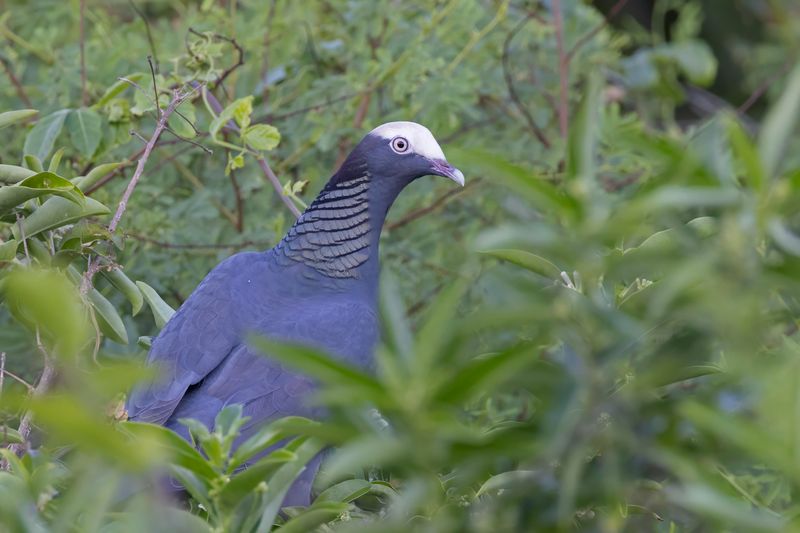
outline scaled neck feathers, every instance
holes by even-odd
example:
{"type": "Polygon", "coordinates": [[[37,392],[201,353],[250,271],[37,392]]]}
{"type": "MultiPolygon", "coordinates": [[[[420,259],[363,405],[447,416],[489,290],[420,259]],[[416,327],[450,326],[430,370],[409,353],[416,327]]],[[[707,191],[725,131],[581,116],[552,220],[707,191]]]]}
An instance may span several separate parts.
{"type": "MultiPolygon", "coordinates": [[[[307,209],[299,218],[276,248],[278,256],[307,266],[328,277],[337,279],[360,278],[368,262],[377,262],[377,243],[385,212],[376,214],[370,203],[370,174],[366,161],[360,158],[349,158],[307,209]]],[[[370,269],[377,274],[377,268],[370,269]]]]}

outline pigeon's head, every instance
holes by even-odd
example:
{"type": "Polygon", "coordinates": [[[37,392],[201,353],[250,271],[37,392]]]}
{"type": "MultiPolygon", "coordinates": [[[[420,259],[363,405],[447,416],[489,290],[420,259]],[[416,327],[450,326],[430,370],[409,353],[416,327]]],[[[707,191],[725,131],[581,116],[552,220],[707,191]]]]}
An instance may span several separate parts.
{"type": "Polygon", "coordinates": [[[356,149],[366,160],[373,179],[387,180],[403,186],[420,177],[430,175],[436,175],[448,178],[463,186],[465,177],[462,172],[448,163],[438,143],[427,128],[414,122],[389,122],[374,129],[364,138],[356,149]]]}

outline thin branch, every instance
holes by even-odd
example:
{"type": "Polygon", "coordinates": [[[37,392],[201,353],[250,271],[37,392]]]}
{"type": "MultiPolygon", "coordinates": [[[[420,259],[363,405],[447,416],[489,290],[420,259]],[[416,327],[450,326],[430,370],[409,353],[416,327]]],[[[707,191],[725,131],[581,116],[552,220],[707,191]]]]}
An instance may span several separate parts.
{"type": "Polygon", "coordinates": [[[153,86],[154,98],[154,103],[156,111],[157,117],[161,117],[161,112],[159,102],[159,97],[156,78],[156,73],[152,57],[148,55],[147,60],[151,73],[151,78],[153,86]]]}
{"type": "Polygon", "coordinates": [[[5,373],[6,352],[0,352],[0,396],[2,396],[3,385],[5,373]]]}
{"type": "Polygon", "coordinates": [[[766,93],[769,88],[788,73],[794,63],[793,61],[787,61],[774,73],[761,83],[737,109],[738,114],[744,114],[766,93]]]}
{"type": "Polygon", "coordinates": [[[569,63],[578,50],[588,42],[607,26],[613,18],[617,16],[627,4],[628,0],[618,0],[609,11],[603,22],[601,23],[578,39],[566,55],[566,61],[569,63]]]}
{"type": "MultiPolygon", "coordinates": [[[[168,106],[160,115],[155,128],[140,157],[133,175],[126,188],[108,227],[110,234],[114,233],[126,209],[131,196],[143,173],[146,164],[161,135],[167,126],[167,121],[177,107],[194,93],[194,89],[185,93],[179,89],[174,89],[168,106]]],[[[99,258],[90,262],[81,282],[80,293],[85,296],[91,288],[93,276],[101,269],[99,258]]]]}
{"type": "Polygon", "coordinates": [[[266,29],[265,27],[263,62],[261,72],[261,79],[263,84],[262,95],[262,103],[265,107],[268,103],[269,93],[269,86],[267,81],[269,70],[269,56],[272,37],[273,22],[276,6],[276,0],[271,0],[269,9],[267,14],[266,29]]]}
{"type": "Polygon", "coordinates": [[[33,105],[20,81],[14,73],[9,60],[3,56],[0,55],[0,60],[9,80],[14,87],[17,94],[26,107],[31,108],[33,107],[33,105]]]}
{"type": "Polygon", "coordinates": [[[264,174],[270,182],[281,200],[297,219],[301,214],[301,213],[295,204],[294,204],[289,197],[284,194],[282,186],[277,176],[276,176],[267,162],[262,156],[257,158],[258,163],[264,174]]]}
{"type": "MultiPolygon", "coordinates": [[[[2,369],[2,372],[0,372],[0,381],[2,381],[2,375],[6,375],[17,381],[27,389],[29,393],[34,390],[34,386],[29,383],[18,375],[6,369],[2,369]]],[[[5,359],[5,354],[3,351],[3,359],[5,359]]]]}
{"type": "Polygon", "coordinates": [[[504,77],[511,100],[514,105],[523,116],[527,124],[531,131],[540,143],[546,148],[550,148],[551,144],[549,140],[545,135],[541,128],[538,127],[529,111],[520,99],[515,87],[510,68],[510,46],[514,38],[521,29],[534,17],[534,13],[530,13],[515,26],[507,36],[504,42],[502,52],[502,66],[504,77]]]}
{"type": "Polygon", "coordinates": [[[317,104],[296,109],[280,114],[269,114],[253,119],[252,123],[269,123],[289,118],[297,115],[320,110],[340,102],[355,98],[364,94],[362,90],[362,92],[351,93],[329,99],[323,102],[317,104]]]}
{"type": "Polygon", "coordinates": [[[390,231],[394,230],[409,224],[414,221],[436,210],[448,202],[452,198],[469,190],[482,181],[480,178],[469,181],[464,187],[451,189],[444,193],[434,200],[431,204],[412,211],[406,214],[396,221],[386,225],[386,229],[390,231]]]}
{"type": "Polygon", "coordinates": [[[568,61],[564,48],[564,39],[563,16],[561,8],[561,0],[552,0],[552,9],[553,23],[555,27],[556,42],[558,59],[559,85],[559,93],[558,114],[560,131],[562,138],[566,139],[568,135],[569,120],[568,113],[568,87],[569,65],[568,61]]]}
{"type": "Polygon", "coordinates": [[[235,171],[231,169],[229,177],[234,194],[236,210],[236,222],[235,227],[240,234],[243,230],[244,203],[241,190],[235,175],[235,171]]]}
{"type": "Polygon", "coordinates": [[[85,50],[85,18],[86,0],[80,0],[79,5],[79,28],[80,40],[79,44],[80,60],[81,101],[84,107],[88,105],[87,80],[85,50]]]}
{"type": "Polygon", "coordinates": [[[237,243],[211,243],[207,244],[197,243],[174,243],[153,239],[147,236],[135,233],[126,232],[125,236],[163,248],[168,249],[201,250],[206,249],[210,250],[227,249],[234,249],[236,250],[252,246],[257,247],[270,247],[274,245],[274,242],[266,241],[261,241],[247,240],[237,243]]]}
{"type": "Polygon", "coordinates": [[[129,4],[130,4],[132,8],[142,20],[145,26],[146,33],[152,57],[154,59],[156,68],[156,72],[158,72],[160,67],[155,42],[153,38],[149,22],[147,18],[144,13],[140,10],[133,0],[129,0],[129,4]]]}
{"type": "Polygon", "coordinates": [[[176,89],[167,107],[161,115],[150,139],[147,143],[142,154],[137,163],[136,169],[119,203],[115,213],[108,228],[111,233],[114,233],[126,209],[131,196],[143,173],[146,164],[152,151],[166,127],[168,119],[175,109],[181,103],[188,97],[190,93],[183,93],[178,89],[176,89]]]}

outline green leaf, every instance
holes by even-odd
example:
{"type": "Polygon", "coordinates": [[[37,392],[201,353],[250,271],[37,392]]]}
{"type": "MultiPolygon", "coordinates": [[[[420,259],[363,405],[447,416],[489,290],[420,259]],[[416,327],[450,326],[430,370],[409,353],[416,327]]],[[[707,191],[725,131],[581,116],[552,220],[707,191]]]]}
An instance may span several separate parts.
{"type": "Polygon", "coordinates": [[[272,528],[284,498],[296,477],[305,469],[305,465],[319,453],[325,447],[322,443],[314,439],[306,439],[300,438],[293,441],[284,448],[296,453],[296,459],[281,466],[271,477],[267,487],[265,504],[260,511],[261,516],[259,522],[257,533],[268,533],[272,528]]]}
{"type": "Polygon", "coordinates": [[[218,473],[214,470],[203,456],[185,440],[174,432],[160,425],[128,421],[120,424],[120,428],[138,439],[158,444],[171,458],[175,463],[197,474],[203,480],[209,482],[218,477],[218,473]]]}
{"type": "Polygon", "coordinates": [[[226,107],[220,113],[211,123],[209,127],[209,132],[213,140],[219,141],[218,136],[219,131],[229,122],[235,118],[237,123],[241,126],[246,122],[249,126],[249,113],[252,112],[252,96],[248,96],[236,100],[226,107]]]}
{"type": "Polygon", "coordinates": [[[13,165],[0,164],[0,183],[9,184],[13,184],[36,174],[36,172],[27,168],[13,165]]]}
{"type": "Polygon", "coordinates": [[[511,470],[513,471],[504,472],[493,476],[483,483],[476,493],[476,497],[517,486],[530,486],[532,482],[539,480],[542,476],[541,472],[530,470],[511,470]]]}
{"type": "Polygon", "coordinates": [[[279,132],[274,126],[263,124],[257,124],[248,127],[242,131],[242,135],[244,140],[247,145],[256,150],[272,150],[279,144],[281,137],[279,132]]]}
{"type": "Polygon", "coordinates": [[[288,449],[277,449],[240,472],[234,476],[229,483],[225,485],[219,495],[222,505],[232,507],[249,495],[260,485],[265,482],[268,487],[271,475],[286,464],[297,460],[297,455],[288,449]]]}
{"type": "Polygon", "coordinates": [[[28,134],[25,140],[23,151],[24,154],[30,154],[35,156],[41,161],[45,160],[52,150],[55,141],[61,131],[65,121],[71,110],[69,109],[63,109],[41,118],[28,134]]]}
{"type": "Polygon", "coordinates": [[[160,330],[165,325],[176,311],[166,303],[154,289],[144,282],[140,281],[135,281],[137,285],[149,306],[153,314],[156,325],[160,330]]]}
{"type": "Polygon", "coordinates": [[[439,401],[458,405],[479,395],[492,393],[495,387],[509,379],[526,366],[538,360],[538,354],[533,346],[523,343],[500,353],[488,355],[475,358],[462,367],[451,371],[438,389],[436,396],[439,401]]]}
{"type": "Polygon", "coordinates": [[[128,299],[132,306],[132,315],[136,316],[141,309],[144,301],[141,291],[137,285],[123,272],[121,268],[115,268],[111,270],[101,270],[103,276],[119,291],[128,299]]]}
{"type": "Polygon", "coordinates": [[[25,442],[21,434],[16,430],[10,427],[3,425],[0,429],[0,443],[8,444],[11,443],[20,443],[25,442]]]}
{"type": "Polygon", "coordinates": [[[95,152],[100,142],[102,136],[101,123],[101,117],[97,112],[89,108],[80,108],[70,112],[66,120],[66,126],[73,146],[86,158],[90,158],[95,152]]]}
{"type": "Polygon", "coordinates": [[[360,370],[339,361],[312,348],[301,345],[279,342],[275,340],[258,337],[252,337],[250,341],[254,347],[261,351],[264,356],[278,361],[288,366],[295,368],[308,375],[330,383],[366,391],[373,394],[377,397],[383,397],[382,389],[379,383],[373,378],[360,370]]]}
{"type": "Polygon", "coordinates": [[[533,171],[509,162],[493,154],[475,149],[464,150],[451,148],[450,152],[459,163],[474,173],[482,173],[503,183],[539,208],[551,211],[558,215],[573,219],[577,217],[581,211],[580,204],[573,198],[566,193],[559,190],[533,171]]]}
{"type": "MultiPolygon", "coordinates": [[[[104,106],[117,96],[129,88],[132,88],[132,85],[126,81],[119,80],[110,86],[94,105],[93,107],[98,108],[104,106]]],[[[126,79],[137,83],[150,76],[140,72],[127,75],[126,79]]]]}
{"type": "MultiPolygon", "coordinates": [[[[60,227],[65,225],[74,223],[84,218],[109,214],[110,210],[104,205],[94,199],[87,197],[79,204],[70,201],[59,197],[51,197],[44,204],[23,220],[22,225],[25,237],[29,238],[42,232],[60,227]]],[[[15,238],[20,239],[18,224],[11,227],[15,238]]]]}
{"type": "Polygon", "coordinates": [[[789,76],[786,88],[777,102],[769,111],[765,119],[758,138],[758,149],[765,175],[770,178],[777,175],[782,160],[792,138],[792,134],[795,130],[800,119],[800,63],[792,71],[789,76]]]}
{"type": "Polygon", "coordinates": [[[284,417],[260,428],[258,432],[240,444],[231,457],[229,464],[229,470],[236,469],[254,456],[287,437],[304,435],[304,429],[311,430],[320,426],[320,423],[301,417],[284,417]]]}
{"type": "Polygon", "coordinates": [[[321,526],[336,519],[343,513],[348,510],[349,506],[345,503],[329,502],[315,502],[312,506],[291,519],[282,526],[279,531],[282,533],[304,533],[312,531],[321,526]]]}
{"type": "Polygon", "coordinates": [[[83,191],[86,191],[98,182],[104,177],[126,163],[122,162],[115,162],[113,163],[108,163],[99,165],[94,168],[85,176],[77,177],[72,179],[74,184],[83,191]]]}
{"type": "Polygon", "coordinates": [[[100,292],[95,289],[91,289],[87,295],[95,311],[95,316],[101,331],[104,335],[113,341],[120,344],[127,345],[129,341],[127,332],[123,322],[119,314],[109,300],[104,297],[100,292]]]}
{"type": "Polygon", "coordinates": [[[58,168],[60,164],[64,152],[64,148],[60,148],[51,158],[47,171],[56,174],[58,173],[58,168]]]}
{"type": "Polygon", "coordinates": [[[16,123],[21,122],[37,114],[39,110],[29,109],[24,109],[20,110],[17,110],[0,113],[0,129],[2,129],[16,123]]]}
{"type": "Polygon", "coordinates": [[[372,485],[369,481],[362,479],[351,479],[336,484],[323,491],[316,499],[314,505],[327,501],[336,502],[350,502],[355,500],[361,496],[370,492],[372,485]]]}
{"type": "Polygon", "coordinates": [[[193,126],[196,122],[196,117],[195,108],[192,103],[187,101],[182,103],[177,109],[183,116],[181,116],[175,113],[170,117],[168,123],[170,128],[179,135],[185,138],[194,138],[197,134],[193,126]]]}
{"type": "Polygon", "coordinates": [[[689,81],[700,86],[707,86],[713,82],[717,72],[717,61],[711,49],[707,43],[697,40],[687,40],[668,44],[660,50],[660,55],[673,58],[689,81]]]}
{"type": "Polygon", "coordinates": [[[547,278],[552,279],[559,279],[562,270],[557,267],[554,263],[538,255],[525,251],[513,249],[499,249],[495,250],[482,251],[479,253],[510,262],[547,278]]]}
{"type": "Polygon", "coordinates": [[[0,261],[10,261],[15,258],[17,249],[19,245],[19,241],[13,239],[0,244],[0,261]]]}
{"type": "Polygon", "coordinates": [[[589,79],[581,104],[570,127],[567,148],[566,177],[578,180],[581,184],[583,196],[589,194],[589,182],[594,179],[595,156],[595,148],[598,130],[598,113],[602,105],[600,79],[595,75],[591,75],[589,79]]]}
{"type": "Polygon", "coordinates": [[[40,172],[29,177],[14,185],[0,187],[0,214],[4,214],[32,199],[47,195],[55,195],[64,198],[78,207],[83,205],[85,198],[81,191],[68,180],[50,172],[40,172]]]}

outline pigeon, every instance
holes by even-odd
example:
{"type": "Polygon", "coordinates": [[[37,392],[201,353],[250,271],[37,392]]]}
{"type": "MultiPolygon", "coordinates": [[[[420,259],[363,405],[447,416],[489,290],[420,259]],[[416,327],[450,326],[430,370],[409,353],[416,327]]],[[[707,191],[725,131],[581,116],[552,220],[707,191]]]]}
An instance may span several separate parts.
{"type": "MultiPolygon", "coordinates": [[[[253,334],[321,349],[331,356],[367,371],[372,370],[374,350],[379,340],[378,301],[379,269],[378,247],[381,230],[388,211],[398,194],[415,179],[428,175],[444,176],[464,186],[464,174],[448,163],[437,141],[427,128],[414,122],[390,122],[373,129],[359,142],[318,195],[274,248],[261,252],[243,252],[231,256],[212,269],[154,339],[146,363],[157,368],[158,377],[133,389],[126,405],[129,420],[164,425],[189,440],[188,431],[178,420],[192,417],[213,430],[215,417],[226,405],[241,404],[243,415],[249,417],[234,447],[253,434],[265,423],[289,415],[317,418],[322,412],[307,402],[315,390],[315,380],[285,368],[248,345],[247,338],[253,334]]],[[[297,479],[285,497],[283,505],[309,505],[312,485],[321,458],[317,456],[297,479]]]]}

